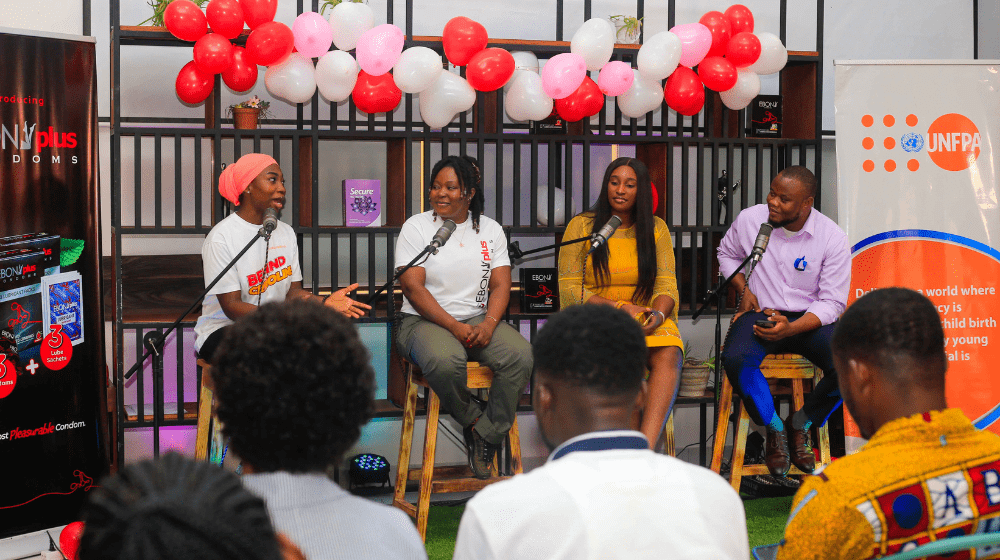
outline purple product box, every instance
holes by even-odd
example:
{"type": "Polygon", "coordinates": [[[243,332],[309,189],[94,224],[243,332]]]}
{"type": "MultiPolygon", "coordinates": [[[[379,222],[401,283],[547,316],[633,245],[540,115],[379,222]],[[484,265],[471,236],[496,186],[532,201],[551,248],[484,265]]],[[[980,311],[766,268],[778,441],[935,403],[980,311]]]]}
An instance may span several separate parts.
{"type": "Polygon", "coordinates": [[[43,263],[45,255],[41,250],[17,249],[0,252],[0,326],[14,335],[19,353],[40,342],[42,337],[43,322],[40,282],[43,275],[43,263]]]}
{"type": "Polygon", "coordinates": [[[381,184],[379,180],[369,179],[347,179],[343,181],[344,197],[344,225],[348,227],[377,227],[383,225],[381,194],[381,184]]]}
{"type": "Polygon", "coordinates": [[[60,264],[60,236],[46,233],[34,233],[0,238],[0,251],[7,251],[15,249],[23,249],[40,250],[45,255],[42,264],[45,275],[57,274],[61,271],[60,264]]]}

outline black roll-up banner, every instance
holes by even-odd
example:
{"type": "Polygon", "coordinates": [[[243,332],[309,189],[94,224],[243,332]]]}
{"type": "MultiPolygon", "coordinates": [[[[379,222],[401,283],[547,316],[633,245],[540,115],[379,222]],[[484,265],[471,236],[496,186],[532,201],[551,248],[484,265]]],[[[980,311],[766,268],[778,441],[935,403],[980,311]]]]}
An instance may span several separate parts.
{"type": "Polygon", "coordinates": [[[101,303],[100,193],[98,183],[97,93],[95,44],[91,38],[57,35],[25,35],[0,30],[0,279],[0,482],[0,538],[27,533],[77,520],[84,500],[107,471],[106,441],[105,365],[104,322],[101,303]]]}

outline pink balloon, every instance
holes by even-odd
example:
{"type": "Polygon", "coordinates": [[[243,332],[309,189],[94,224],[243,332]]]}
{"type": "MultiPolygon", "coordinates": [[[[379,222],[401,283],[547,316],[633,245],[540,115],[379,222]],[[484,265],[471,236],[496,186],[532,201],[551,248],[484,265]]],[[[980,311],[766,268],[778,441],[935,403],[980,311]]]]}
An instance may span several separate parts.
{"type": "Polygon", "coordinates": [[[680,65],[690,68],[696,66],[702,61],[709,51],[712,45],[712,35],[710,30],[704,25],[700,23],[691,23],[676,26],[670,30],[672,32],[680,38],[682,46],[682,52],[680,60],[680,65]]]}
{"type": "Polygon", "coordinates": [[[294,38],[294,46],[298,52],[309,58],[321,57],[328,52],[333,42],[333,32],[331,26],[325,18],[316,12],[305,12],[297,17],[293,23],[292,30],[294,38]]]}
{"type": "Polygon", "coordinates": [[[626,92],[632,85],[634,78],[634,74],[630,65],[620,61],[611,61],[604,65],[599,74],[598,81],[598,87],[605,95],[612,96],[617,96],[626,92]]]}
{"type": "Polygon", "coordinates": [[[371,76],[380,76],[390,71],[395,64],[402,52],[404,43],[404,32],[396,26],[391,24],[383,24],[364,32],[359,38],[356,49],[356,58],[361,69],[371,76]]]}
{"type": "Polygon", "coordinates": [[[587,72],[585,60],[579,54],[571,53],[563,53],[552,57],[542,68],[541,76],[544,93],[553,99],[562,99],[574,93],[583,82],[587,72]]]}

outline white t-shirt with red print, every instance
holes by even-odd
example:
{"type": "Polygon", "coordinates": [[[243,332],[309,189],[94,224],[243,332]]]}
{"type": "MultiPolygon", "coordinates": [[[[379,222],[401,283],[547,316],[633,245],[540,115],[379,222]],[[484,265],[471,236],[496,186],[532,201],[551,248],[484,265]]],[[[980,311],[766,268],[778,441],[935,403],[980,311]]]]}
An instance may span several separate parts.
{"type": "MultiPolygon", "coordinates": [[[[424,268],[426,275],[425,286],[442,308],[457,320],[465,320],[485,313],[488,297],[488,286],[492,271],[496,267],[510,266],[506,237],[500,224],[487,216],[480,216],[480,229],[478,233],[473,229],[471,215],[459,225],[437,254],[432,254],[417,265],[424,268]]],[[[395,268],[402,267],[419,254],[430,242],[443,223],[440,217],[435,221],[431,211],[412,216],[404,223],[397,239],[395,254],[395,268]]],[[[409,314],[419,314],[404,296],[401,312],[409,314]]]]}
{"type": "MultiPolygon", "coordinates": [[[[292,228],[280,220],[267,245],[262,237],[253,245],[212,289],[203,301],[202,313],[195,327],[196,338],[195,347],[199,350],[206,339],[215,331],[234,322],[225,315],[216,295],[240,290],[242,301],[255,305],[265,303],[284,300],[293,282],[302,281],[298,253],[297,238],[292,228]]],[[[209,232],[203,244],[202,251],[204,274],[206,286],[220,273],[257,233],[261,226],[249,223],[234,213],[221,221],[209,232]]]]}

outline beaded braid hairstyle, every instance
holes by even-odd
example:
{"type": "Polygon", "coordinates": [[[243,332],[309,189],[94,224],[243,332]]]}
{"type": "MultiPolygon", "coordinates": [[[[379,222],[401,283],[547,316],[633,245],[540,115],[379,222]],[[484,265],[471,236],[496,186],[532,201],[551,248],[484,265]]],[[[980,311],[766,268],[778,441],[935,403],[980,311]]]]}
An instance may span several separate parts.
{"type": "Polygon", "coordinates": [[[479,218],[483,211],[485,204],[480,171],[478,160],[470,156],[464,155],[462,156],[447,156],[443,158],[433,167],[430,177],[431,185],[438,175],[444,168],[449,167],[453,169],[457,176],[464,195],[466,195],[469,189],[474,189],[470,202],[470,210],[472,217],[472,224],[477,234],[479,233],[479,218]]]}
{"type": "Polygon", "coordinates": [[[79,552],[79,560],[186,560],[194,558],[205,560],[222,560],[234,558],[249,560],[281,560],[280,548],[264,502],[244,488],[236,475],[206,461],[195,461],[171,452],[156,460],[147,460],[127,466],[116,475],[108,478],[91,495],[82,513],[85,524],[79,552]]]}

